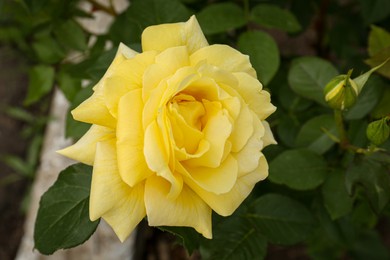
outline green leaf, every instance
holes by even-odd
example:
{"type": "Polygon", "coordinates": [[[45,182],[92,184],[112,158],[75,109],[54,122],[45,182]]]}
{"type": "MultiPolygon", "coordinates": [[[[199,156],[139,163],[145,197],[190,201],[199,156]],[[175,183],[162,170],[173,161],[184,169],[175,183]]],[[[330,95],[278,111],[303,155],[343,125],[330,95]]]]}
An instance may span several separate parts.
{"type": "Polygon", "coordinates": [[[390,102],[388,102],[390,99],[390,88],[385,88],[380,96],[380,99],[378,103],[372,111],[371,115],[372,115],[373,118],[380,118],[390,114],[390,102]]]}
{"type": "Polygon", "coordinates": [[[204,34],[213,34],[225,32],[229,30],[235,29],[240,27],[246,24],[246,20],[244,12],[238,5],[231,3],[219,3],[209,5],[203,9],[197,14],[197,18],[204,34]]]}
{"type": "MultiPolygon", "coordinates": [[[[91,125],[86,123],[74,120],[70,112],[68,112],[66,120],[66,137],[71,137],[77,139],[81,138],[88,130],[91,126],[91,125]]],[[[92,95],[93,92],[91,87],[85,87],[87,88],[83,88],[78,92],[73,100],[72,104],[70,108],[70,111],[76,107],[82,102],[92,95]]]]}
{"type": "Polygon", "coordinates": [[[213,227],[213,239],[203,243],[201,249],[202,259],[213,260],[225,260],[248,259],[264,259],[267,251],[266,252],[267,241],[255,228],[250,222],[248,218],[237,216],[233,216],[226,218],[213,227]]]}
{"type": "Polygon", "coordinates": [[[315,101],[322,105],[327,106],[324,99],[323,90],[328,82],[338,74],[337,70],[333,66],[332,64],[327,61],[317,57],[302,57],[294,60],[288,74],[288,81],[292,89],[298,94],[304,97],[315,101]]]}
{"type": "Polygon", "coordinates": [[[64,70],[62,70],[56,75],[59,88],[60,88],[68,100],[68,101],[72,101],[74,99],[78,92],[81,88],[81,79],[78,79],[78,78],[71,75],[67,72],[64,70]]]}
{"type": "Polygon", "coordinates": [[[269,83],[276,73],[279,67],[280,63],[280,57],[278,48],[273,38],[266,33],[259,31],[254,31],[241,34],[238,40],[238,49],[242,52],[247,54],[250,56],[250,60],[253,66],[257,72],[259,80],[266,85],[269,83]]]}
{"type": "Polygon", "coordinates": [[[337,128],[334,119],[332,115],[320,115],[309,120],[303,125],[296,138],[296,145],[300,147],[304,147],[319,154],[322,154],[329,150],[335,143],[329,136],[330,134],[337,137],[337,128]]]}
{"type": "MultiPolygon", "coordinates": [[[[257,228],[261,234],[262,234],[272,243],[286,245],[294,244],[304,240],[313,230],[315,223],[315,221],[312,215],[306,207],[300,203],[290,198],[277,194],[268,194],[259,198],[253,203],[251,211],[247,215],[247,216],[257,228]]],[[[250,260],[254,258],[246,258],[250,260]]]]}
{"type": "Polygon", "coordinates": [[[381,28],[374,25],[371,25],[371,30],[369,34],[368,47],[368,51],[370,56],[374,56],[376,54],[380,51],[388,47],[390,47],[390,33],[387,31],[381,28]]]}
{"type": "Polygon", "coordinates": [[[80,164],[76,164],[69,167],[61,172],[57,180],[41,198],[40,205],[35,224],[34,239],[36,248],[43,254],[51,254],[60,249],[64,249],[74,247],[83,243],[92,235],[98,226],[99,220],[91,222],[89,218],[89,200],[91,177],[92,167],[80,164]]]}
{"type": "Polygon", "coordinates": [[[351,211],[353,204],[353,199],[348,193],[346,189],[345,182],[345,175],[343,171],[339,170],[329,173],[327,178],[322,187],[322,195],[324,200],[324,204],[332,219],[333,220],[337,219],[347,214],[351,211]]]}
{"type": "Polygon", "coordinates": [[[40,37],[37,40],[32,43],[32,48],[35,52],[39,60],[43,62],[44,63],[52,64],[60,62],[66,55],[65,51],[62,48],[55,39],[54,39],[49,35],[44,35],[40,37]]]}
{"type": "Polygon", "coordinates": [[[362,186],[364,189],[371,206],[376,213],[380,213],[388,203],[390,199],[390,178],[387,169],[380,164],[369,160],[364,160],[364,161],[353,164],[348,168],[346,176],[346,186],[349,194],[353,194],[354,188],[358,185],[362,186]]]}
{"type": "Polygon", "coordinates": [[[54,79],[54,67],[42,65],[38,65],[31,68],[29,72],[29,83],[27,96],[24,102],[27,106],[36,102],[45,95],[49,93],[53,87],[54,79]]]}
{"type": "MultiPolygon", "coordinates": [[[[377,53],[373,56],[372,56],[364,62],[369,65],[370,65],[371,68],[375,68],[375,67],[380,65],[386,61],[390,58],[390,47],[386,47],[377,53]]],[[[388,62],[385,64],[380,68],[379,68],[377,72],[382,75],[388,78],[390,78],[390,63],[388,62]]]]}
{"type": "Polygon", "coordinates": [[[185,247],[189,254],[190,256],[195,250],[199,249],[201,236],[199,233],[192,228],[188,227],[167,226],[162,226],[164,227],[157,227],[160,229],[171,233],[175,235],[181,240],[180,243],[185,247]]]}
{"type": "Polygon", "coordinates": [[[73,20],[69,20],[62,22],[55,28],[54,33],[59,43],[60,43],[65,47],[69,49],[72,49],[82,51],[86,49],[87,47],[87,40],[86,35],[80,25],[73,20]]]}
{"type": "Polygon", "coordinates": [[[327,165],[325,160],[319,155],[309,150],[301,149],[297,149],[295,150],[288,150],[282,153],[271,162],[269,172],[269,180],[278,184],[283,184],[293,189],[300,190],[308,190],[316,188],[324,181],[327,171],[327,165]]]}
{"type": "Polygon", "coordinates": [[[357,85],[358,89],[358,93],[360,93],[362,90],[367,81],[371,75],[372,73],[376,71],[382,67],[389,61],[390,57],[389,56],[386,60],[377,66],[368,71],[354,79],[353,80],[357,85]]]}
{"type": "Polygon", "coordinates": [[[267,28],[273,28],[282,30],[291,33],[297,32],[301,30],[301,26],[294,15],[289,10],[283,9],[275,5],[269,4],[259,4],[252,9],[251,14],[251,19],[255,22],[267,28]]]}
{"type": "Polygon", "coordinates": [[[290,147],[295,147],[296,139],[296,137],[300,129],[301,125],[299,121],[291,115],[284,115],[279,118],[280,122],[277,127],[277,129],[278,139],[284,144],[290,147]]]}
{"type": "Polygon", "coordinates": [[[368,115],[373,109],[379,101],[382,95],[382,91],[384,86],[384,82],[380,77],[376,76],[372,76],[367,82],[366,87],[364,87],[362,91],[359,95],[356,104],[348,110],[345,114],[345,119],[350,120],[361,119],[368,115]]]}
{"type": "Polygon", "coordinates": [[[366,24],[371,24],[380,21],[390,14],[390,2],[387,0],[359,0],[361,7],[360,9],[361,11],[366,24]]]}
{"type": "Polygon", "coordinates": [[[383,242],[383,240],[378,233],[374,230],[366,230],[358,235],[355,240],[351,246],[351,251],[353,259],[362,260],[370,259],[381,260],[386,260],[390,258],[390,255],[388,249],[383,242]]]}
{"type": "Polygon", "coordinates": [[[389,122],[390,118],[385,117],[381,119],[371,122],[368,126],[366,132],[368,138],[372,143],[376,145],[380,145],[386,141],[387,141],[390,135],[390,127],[388,124],[388,120],[389,122]]]}
{"type": "Polygon", "coordinates": [[[189,18],[191,14],[187,8],[178,0],[133,0],[131,4],[126,12],[127,17],[130,21],[134,21],[140,27],[141,31],[147,27],[147,26],[165,23],[181,22],[185,21],[189,18]]]}

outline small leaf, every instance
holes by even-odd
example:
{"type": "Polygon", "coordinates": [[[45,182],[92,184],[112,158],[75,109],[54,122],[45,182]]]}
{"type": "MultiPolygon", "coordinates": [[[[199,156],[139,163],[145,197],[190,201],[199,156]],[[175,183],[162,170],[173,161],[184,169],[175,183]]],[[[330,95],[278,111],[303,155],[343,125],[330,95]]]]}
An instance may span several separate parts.
{"type": "Polygon", "coordinates": [[[62,70],[56,75],[59,88],[60,88],[68,100],[68,101],[72,101],[80,90],[81,88],[81,80],[71,75],[64,70],[62,70]]]}
{"type": "Polygon", "coordinates": [[[218,4],[212,4],[208,6],[203,9],[197,14],[197,18],[204,34],[213,34],[225,32],[229,30],[235,29],[240,27],[246,24],[246,21],[244,12],[239,6],[232,3],[220,3],[218,4]]]}
{"type": "Polygon", "coordinates": [[[385,85],[383,80],[378,76],[374,75],[369,78],[366,84],[362,91],[359,95],[356,104],[347,111],[345,113],[345,119],[350,120],[361,119],[368,115],[373,109],[377,104],[382,95],[383,89],[385,85]]]}
{"type": "Polygon", "coordinates": [[[246,32],[241,34],[238,40],[238,49],[244,53],[249,55],[252,64],[256,71],[257,71],[259,80],[266,86],[275,75],[279,67],[280,63],[280,57],[278,48],[273,38],[266,33],[259,31],[255,31],[253,32],[246,32]]]}
{"type": "Polygon", "coordinates": [[[289,10],[283,9],[275,5],[267,4],[259,4],[252,9],[251,13],[251,17],[253,21],[267,28],[273,28],[282,30],[290,33],[294,33],[300,31],[301,27],[295,16],[289,10]]]}
{"type": "Polygon", "coordinates": [[[323,154],[328,150],[334,145],[334,141],[329,137],[329,133],[337,137],[337,130],[336,126],[335,121],[332,115],[320,115],[309,120],[303,125],[297,136],[296,141],[296,145],[300,147],[304,147],[319,154],[323,154]]]}
{"type": "Polygon", "coordinates": [[[371,24],[380,21],[385,18],[390,14],[390,2],[387,0],[359,0],[361,7],[361,11],[366,24],[371,24]]]}
{"type": "Polygon", "coordinates": [[[54,39],[49,35],[40,36],[37,40],[32,43],[32,48],[35,52],[39,60],[45,63],[50,64],[58,63],[60,61],[64,58],[65,58],[66,53],[65,52],[55,39],[54,39]]]}
{"type": "Polygon", "coordinates": [[[324,200],[324,204],[332,219],[333,220],[337,219],[347,214],[351,211],[353,204],[353,199],[348,193],[345,186],[345,175],[343,171],[338,170],[330,173],[322,187],[322,195],[324,200]]]}
{"type": "MultiPolygon", "coordinates": [[[[388,48],[383,49],[373,56],[366,60],[364,62],[370,66],[372,68],[377,66],[381,64],[387,60],[390,56],[390,47],[386,47],[388,48]]],[[[377,72],[383,76],[387,78],[390,78],[390,63],[388,62],[382,66],[377,72]]]]}
{"type": "Polygon", "coordinates": [[[126,12],[127,18],[132,21],[139,25],[141,31],[148,26],[153,25],[165,23],[183,22],[189,18],[191,14],[187,8],[178,0],[133,0],[130,5],[126,12]]]}
{"type": "Polygon", "coordinates": [[[87,39],[85,34],[81,26],[73,20],[68,20],[63,22],[62,22],[54,29],[54,33],[58,40],[58,42],[69,49],[72,49],[82,51],[86,49],[87,47],[87,39]]]}
{"type": "Polygon", "coordinates": [[[175,235],[181,239],[180,243],[185,247],[189,254],[190,256],[195,250],[199,249],[201,237],[199,233],[194,230],[193,228],[187,227],[168,226],[165,226],[161,227],[157,227],[160,229],[171,233],[175,235]]]}
{"type": "Polygon", "coordinates": [[[43,254],[51,254],[60,249],[64,249],[74,247],[83,243],[92,235],[98,226],[99,220],[91,222],[89,218],[89,200],[91,177],[92,167],[80,164],[76,164],[69,167],[61,172],[57,180],[41,198],[40,205],[35,224],[34,239],[36,248],[43,254]]]}
{"type": "Polygon", "coordinates": [[[374,72],[379,69],[383,66],[389,61],[390,57],[388,57],[384,62],[379,65],[375,67],[363,74],[352,80],[357,84],[358,89],[358,93],[360,93],[362,90],[367,81],[373,72],[374,72]]]}
{"type": "Polygon", "coordinates": [[[376,121],[371,122],[368,126],[366,132],[368,138],[372,143],[376,145],[380,145],[385,142],[389,138],[390,134],[390,127],[388,124],[390,118],[385,117],[381,119],[376,121]]]}
{"type": "Polygon", "coordinates": [[[327,171],[327,165],[325,160],[319,155],[309,150],[301,149],[294,150],[288,150],[282,153],[271,162],[269,172],[269,181],[279,184],[283,184],[293,189],[300,190],[308,190],[316,188],[324,181],[327,171]]]}
{"type": "Polygon", "coordinates": [[[267,241],[246,217],[239,216],[235,215],[224,219],[213,227],[213,239],[209,240],[202,244],[201,251],[203,259],[212,260],[225,260],[248,259],[264,259],[267,251],[266,252],[267,241]]]}
{"type": "Polygon", "coordinates": [[[331,63],[322,59],[315,57],[302,57],[294,60],[288,74],[288,81],[291,88],[298,94],[304,97],[315,101],[322,105],[327,106],[323,94],[323,90],[328,82],[338,74],[337,70],[333,66],[331,63]]]}
{"type": "MultiPolygon", "coordinates": [[[[259,198],[253,203],[251,211],[246,215],[257,228],[259,232],[265,236],[271,243],[286,245],[294,244],[304,240],[313,230],[315,225],[315,221],[309,210],[302,204],[290,198],[277,194],[268,194],[259,198]]],[[[254,258],[246,258],[250,260],[254,258]]]]}
{"type": "Polygon", "coordinates": [[[364,161],[353,164],[348,168],[346,176],[346,186],[349,194],[353,194],[354,189],[357,185],[361,185],[365,190],[366,194],[371,206],[376,213],[380,213],[388,203],[390,199],[390,178],[387,169],[380,164],[369,160],[364,160],[364,161]]]}
{"type": "Polygon", "coordinates": [[[390,47],[390,33],[387,31],[381,28],[374,25],[371,25],[371,30],[369,34],[368,50],[369,54],[371,57],[378,53],[380,51],[388,47],[390,47]]]}
{"type": "Polygon", "coordinates": [[[27,106],[36,102],[45,95],[49,93],[53,87],[54,79],[54,68],[49,66],[42,65],[38,65],[31,68],[29,72],[29,83],[27,96],[24,102],[27,106]]]}

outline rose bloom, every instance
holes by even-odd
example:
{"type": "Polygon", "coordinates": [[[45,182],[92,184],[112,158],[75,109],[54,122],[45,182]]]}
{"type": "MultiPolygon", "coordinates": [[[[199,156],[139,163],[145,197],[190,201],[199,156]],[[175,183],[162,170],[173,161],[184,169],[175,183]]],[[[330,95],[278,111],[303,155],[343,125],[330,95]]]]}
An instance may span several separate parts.
{"type": "Polygon", "coordinates": [[[207,238],[212,238],[211,216],[213,210],[221,216],[231,215],[249,194],[257,182],[266,178],[268,174],[268,165],[261,151],[265,146],[275,142],[266,119],[276,109],[270,102],[270,94],[264,91],[247,56],[226,45],[208,45],[196,19],[193,15],[187,22],[152,26],[145,29],[142,35],[142,53],[138,53],[121,44],[115,58],[103,77],[93,89],[94,94],[71,112],[75,120],[93,124],[88,132],[75,144],[58,152],[68,157],[93,166],[90,200],[90,219],[93,221],[101,217],[112,227],[122,242],[146,215],[150,226],[190,226],[207,238]]]}

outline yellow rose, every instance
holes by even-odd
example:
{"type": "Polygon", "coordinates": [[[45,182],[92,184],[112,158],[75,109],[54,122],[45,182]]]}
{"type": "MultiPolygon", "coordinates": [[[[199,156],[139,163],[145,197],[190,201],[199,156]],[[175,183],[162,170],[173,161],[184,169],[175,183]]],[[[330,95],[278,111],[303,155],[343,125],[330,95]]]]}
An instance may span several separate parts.
{"type": "Polygon", "coordinates": [[[142,35],[142,53],[138,53],[121,44],[114,60],[103,77],[94,88],[94,94],[71,112],[76,120],[92,124],[90,130],[75,144],[58,152],[68,157],[93,166],[90,200],[90,219],[95,220],[101,217],[113,228],[122,242],[146,215],[150,226],[190,226],[207,238],[212,238],[211,217],[212,210],[223,216],[231,215],[249,194],[257,182],[268,176],[268,165],[261,151],[264,146],[275,142],[266,119],[276,109],[270,102],[270,94],[264,91],[247,56],[226,45],[213,45],[209,46],[194,15],[186,23],[164,24],[146,28],[142,35]]]}

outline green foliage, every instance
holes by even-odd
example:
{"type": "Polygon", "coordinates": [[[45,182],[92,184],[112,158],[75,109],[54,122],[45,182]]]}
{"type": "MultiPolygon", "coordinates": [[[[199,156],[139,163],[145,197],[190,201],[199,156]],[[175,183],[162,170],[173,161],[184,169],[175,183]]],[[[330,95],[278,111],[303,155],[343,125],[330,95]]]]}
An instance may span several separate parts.
{"type": "Polygon", "coordinates": [[[198,19],[203,31],[206,35],[209,34],[221,33],[230,30],[238,28],[246,24],[246,20],[244,12],[240,7],[234,4],[230,3],[221,3],[207,6],[202,11],[197,14],[197,19],[198,19]]]}
{"type": "Polygon", "coordinates": [[[273,28],[282,30],[291,33],[295,33],[301,30],[301,27],[294,14],[287,9],[283,9],[275,5],[269,4],[260,4],[251,9],[251,14],[253,21],[267,28],[273,28]]]}
{"type": "Polygon", "coordinates": [[[238,46],[239,50],[246,54],[250,56],[251,63],[256,70],[258,74],[258,78],[262,83],[267,85],[274,76],[278,70],[280,61],[279,52],[276,44],[272,37],[263,32],[257,31],[255,32],[246,32],[240,35],[238,42],[238,46]]]}
{"type": "Polygon", "coordinates": [[[93,233],[98,226],[99,220],[92,222],[89,219],[89,197],[92,167],[78,164],[69,167],[61,172],[57,180],[42,197],[41,199],[36,221],[34,234],[35,248],[44,254],[51,254],[60,249],[64,249],[74,247],[86,241],[93,233]]]}
{"type": "MultiPolygon", "coordinates": [[[[232,216],[222,218],[213,215],[213,240],[206,240],[189,227],[162,227],[162,229],[175,234],[190,253],[199,250],[204,259],[263,259],[267,257],[267,244],[292,246],[298,243],[305,247],[307,255],[315,259],[387,259],[389,255],[378,232],[382,228],[381,221],[388,214],[390,195],[390,158],[386,119],[390,113],[390,61],[378,67],[390,57],[390,9],[388,0],[319,1],[279,1],[134,0],[120,15],[113,12],[111,7],[101,10],[115,17],[106,35],[98,35],[95,42],[90,40],[91,33],[85,31],[77,22],[77,17],[93,17],[92,13],[85,13],[78,8],[77,1],[43,0],[25,1],[0,2],[0,43],[15,47],[28,59],[30,76],[26,105],[36,105],[51,93],[55,84],[61,89],[74,108],[92,94],[92,86],[97,83],[112,60],[120,41],[141,52],[141,32],[148,26],[162,23],[183,22],[195,13],[209,42],[228,44],[247,54],[262,84],[270,91],[273,104],[277,106],[277,111],[268,120],[279,145],[265,148],[264,152],[269,163],[269,177],[255,187],[252,194],[232,216]],[[324,89],[330,80],[340,74],[350,71],[360,90],[352,107],[334,114],[324,99],[324,89]],[[75,51],[79,59],[69,59],[69,54],[75,51]],[[377,120],[383,123],[374,129],[372,124],[377,120]],[[81,80],[87,80],[88,86],[81,88],[81,80]],[[110,40],[114,48],[105,49],[110,40]],[[376,136],[380,127],[380,143],[376,136]]],[[[85,241],[98,225],[88,221],[88,202],[90,171],[88,167],[75,166],[63,171],[56,183],[42,199],[35,235],[37,248],[42,252],[49,254],[61,248],[73,247],[85,241]],[[75,208],[66,214],[61,195],[71,193],[66,206],[75,208]],[[82,219],[74,217],[82,212],[82,219]],[[63,221],[54,222],[57,216],[63,221]]],[[[36,166],[42,138],[32,141],[27,160],[8,156],[4,160],[21,175],[31,177],[36,166]]],[[[90,125],[74,121],[68,113],[66,135],[78,140],[90,125]]],[[[16,109],[12,114],[38,129],[48,121],[16,109]]]]}

